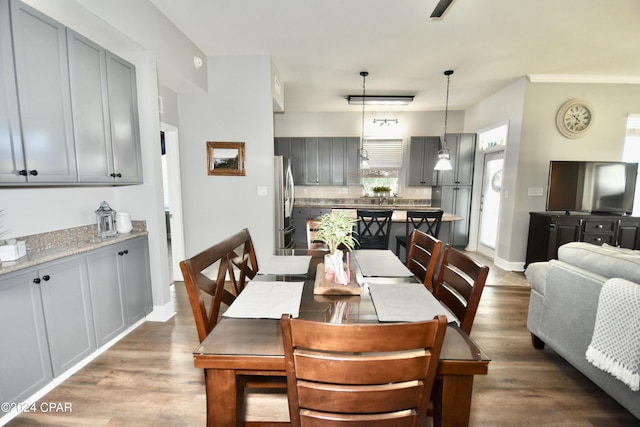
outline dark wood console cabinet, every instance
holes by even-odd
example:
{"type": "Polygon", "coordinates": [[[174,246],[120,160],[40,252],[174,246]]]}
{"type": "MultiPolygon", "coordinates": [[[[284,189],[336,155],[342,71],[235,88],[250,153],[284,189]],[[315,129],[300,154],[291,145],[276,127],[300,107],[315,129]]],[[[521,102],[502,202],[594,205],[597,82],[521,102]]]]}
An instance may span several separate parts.
{"type": "Polygon", "coordinates": [[[558,248],[563,244],[576,241],[582,241],[600,245],[605,243],[609,245],[632,249],[640,249],[640,217],[635,217],[611,215],[569,214],[548,212],[531,212],[525,268],[530,263],[557,258],[558,248]]]}

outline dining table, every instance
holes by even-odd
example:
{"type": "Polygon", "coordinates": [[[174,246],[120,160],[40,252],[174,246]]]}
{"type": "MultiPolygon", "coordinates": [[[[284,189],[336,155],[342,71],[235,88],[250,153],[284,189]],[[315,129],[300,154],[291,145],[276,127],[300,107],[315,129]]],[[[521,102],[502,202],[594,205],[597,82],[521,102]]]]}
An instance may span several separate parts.
{"type": "MultiPolygon", "coordinates": [[[[205,370],[207,427],[228,427],[241,425],[242,392],[244,377],[254,375],[286,376],[282,338],[279,316],[273,315],[269,318],[261,318],[262,314],[256,313],[256,317],[222,317],[210,333],[193,352],[194,366],[205,370]]],[[[351,256],[351,268],[361,288],[360,295],[344,294],[319,294],[314,291],[317,270],[327,252],[320,250],[286,249],[275,255],[290,257],[292,262],[298,261],[293,273],[286,273],[286,263],[280,262],[279,269],[268,269],[270,273],[256,276],[252,281],[278,283],[291,282],[302,289],[299,304],[297,316],[302,319],[325,322],[352,323],[379,323],[380,319],[370,289],[400,285],[414,284],[418,281],[412,274],[403,274],[394,263],[389,263],[388,275],[380,271],[381,262],[372,263],[378,270],[370,272],[377,276],[368,276],[360,268],[355,256],[351,256]],[[300,260],[307,269],[300,267],[300,260]],[[304,261],[297,256],[305,256],[304,261]]],[[[437,376],[432,393],[432,406],[433,426],[454,427],[467,426],[469,422],[474,376],[487,374],[490,359],[472,338],[453,321],[448,324],[438,365],[437,376]]],[[[367,255],[389,256],[392,251],[379,251],[367,255]]],[[[266,302],[255,309],[261,311],[269,308],[266,302]]],[[[406,301],[407,306],[416,302],[406,301]]],[[[401,297],[402,291],[394,294],[401,297]]]]}

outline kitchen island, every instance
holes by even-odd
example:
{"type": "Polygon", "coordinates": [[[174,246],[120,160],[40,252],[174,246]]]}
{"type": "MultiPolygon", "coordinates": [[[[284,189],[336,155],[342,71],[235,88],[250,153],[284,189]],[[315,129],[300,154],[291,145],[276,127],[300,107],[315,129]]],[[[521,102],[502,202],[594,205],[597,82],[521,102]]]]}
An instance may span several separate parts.
{"type": "MultiPolygon", "coordinates": [[[[353,199],[334,198],[330,199],[296,199],[294,207],[293,223],[296,230],[295,235],[296,247],[306,247],[306,220],[314,218],[333,211],[344,211],[348,217],[355,219],[357,215],[357,209],[376,210],[393,210],[392,221],[389,243],[389,249],[395,252],[396,244],[396,236],[404,236],[406,232],[406,215],[408,210],[423,211],[440,210],[438,206],[431,206],[431,199],[420,199],[361,197],[353,199]]],[[[455,222],[466,220],[466,218],[444,211],[440,233],[438,237],[444,244],[449,243],[449,238],[451,227],[455,222]]],[[[400,257],[404,258],[403,252],[400,257]]]]}

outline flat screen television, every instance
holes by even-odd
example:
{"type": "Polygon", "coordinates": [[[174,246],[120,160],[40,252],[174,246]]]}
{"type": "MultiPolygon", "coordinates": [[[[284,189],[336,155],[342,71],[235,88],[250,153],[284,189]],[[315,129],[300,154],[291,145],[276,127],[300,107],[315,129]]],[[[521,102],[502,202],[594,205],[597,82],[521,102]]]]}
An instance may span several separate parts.
{"type": "Polygon", "coordinates": [[[638,169],[638,163],[586,161],[550,161],[546,211],[571,211],[613,214],[632,214],[638,169]]]}

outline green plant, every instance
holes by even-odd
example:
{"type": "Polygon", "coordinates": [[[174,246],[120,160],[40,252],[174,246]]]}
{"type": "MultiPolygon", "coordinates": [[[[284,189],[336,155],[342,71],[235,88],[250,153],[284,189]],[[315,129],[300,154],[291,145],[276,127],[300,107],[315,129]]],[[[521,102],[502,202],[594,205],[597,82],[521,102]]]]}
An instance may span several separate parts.
{"type": "Polygon", "coordinates": [[[391,190],[392,189],[388,186],[376,186],[372,188],[372,191],[375,193],[390,192],[391,190]]]}
{"type": "Polygon", "coordinates": [[[358,220],[347,217],[344,212],[335,211],[331,213],[322,215],[318,227],[318,232],[315,239],[326,243],[329,248],[330,254],[335,253],[339,246],[343,245],[347,248],[354,249],[357,241],[353,235],[353,228],[358,220]]]}

